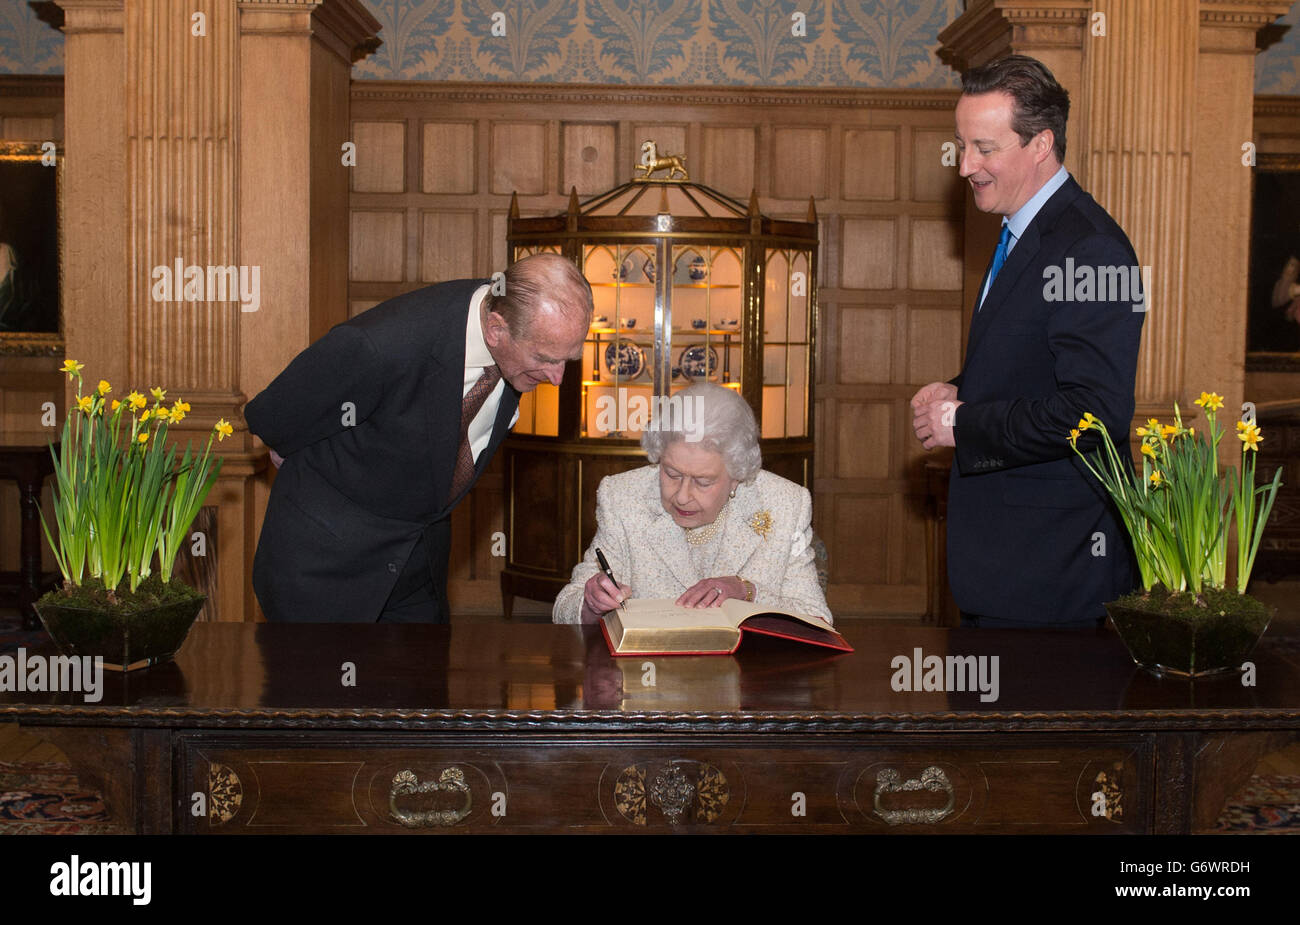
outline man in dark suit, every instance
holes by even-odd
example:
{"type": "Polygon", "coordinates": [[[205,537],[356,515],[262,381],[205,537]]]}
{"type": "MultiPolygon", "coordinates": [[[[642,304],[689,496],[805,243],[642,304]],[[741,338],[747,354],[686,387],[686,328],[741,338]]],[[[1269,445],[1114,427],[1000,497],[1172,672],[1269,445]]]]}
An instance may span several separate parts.
{"type": "MultiPolygon", "coordinates": [[[[1136,256],[1123,230],[1063,169],[1069,96],[1040,61],[1012,55],[966,73],[955,115],[961,176],[970,182],[978,209],[1003,216],[1003,230],[976,303],[963,369],[954,380],[927,384],[912,398],[915,434],[925,447],[955,446],[948,510],[949,583],[966,625],[1089,628],[1106,615],[1102,605],[1133,588],[1130,542],[1105,492],[1074,453],[1066,437],[1087,412],[1104,421],[1123,455],[1129,453],[1126,437],[1133,413],[1136,366],[1145,307],[1136,256]]],[[[1095,429],[1080,439],[1081,451],[1097,446],[1095,429]]]]}
{"type": "Polygon", "coordinates": [[[566,362],[580,357],[592,310],[591,289],[577,267],[562,257],[543,253],[515,262],[497,282],[461,279],[395,297],[334,328],[299,355],[244,411],[249,426],[282,461],[272,490],[254,564],[253,585],[268,620],[288,622],[448,622],[446,590],[452,509],[468,492],[515,421],[520,394],[545,381],[559,385],[566,362]]]}

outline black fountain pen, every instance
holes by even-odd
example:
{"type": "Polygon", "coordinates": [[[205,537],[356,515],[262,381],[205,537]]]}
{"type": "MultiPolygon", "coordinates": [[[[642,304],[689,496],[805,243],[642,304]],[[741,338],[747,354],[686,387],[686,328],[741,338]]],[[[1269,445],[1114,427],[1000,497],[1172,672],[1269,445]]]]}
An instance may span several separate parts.
{"type": "MultiPolygon", "coordinates": [[[[598,547],[595,551],[600,566],[603,572],[617,588],[618,584],[606,559],[601,550],[598,547]]],[[[620,601],[619,605],[624,611],[626,610],[624,601],[620,601]]]]}

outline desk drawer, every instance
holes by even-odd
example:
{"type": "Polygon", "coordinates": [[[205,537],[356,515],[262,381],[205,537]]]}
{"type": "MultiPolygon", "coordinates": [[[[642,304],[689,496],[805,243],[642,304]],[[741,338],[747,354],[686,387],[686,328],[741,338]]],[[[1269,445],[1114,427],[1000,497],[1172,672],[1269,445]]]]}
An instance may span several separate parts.
{"type": "Polygon", "coordinates": [[[686,736],[593,734],[580,736],[397,734],[247,732],[182,733],[178,742],[178,830],[197,833],[400,832],[610,832],[726,829],[743,832],[1123,833],[1149,831],[1154,767],[1152,738],[1133,734],[764,735],[686,736]]]}

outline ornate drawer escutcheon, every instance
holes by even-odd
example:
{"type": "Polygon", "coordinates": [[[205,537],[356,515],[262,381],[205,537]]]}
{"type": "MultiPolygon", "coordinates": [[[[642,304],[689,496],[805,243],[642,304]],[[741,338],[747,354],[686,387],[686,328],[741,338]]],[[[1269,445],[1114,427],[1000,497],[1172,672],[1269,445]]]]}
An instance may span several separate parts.
{"type": "Polygon", "coordinates": [[[924,769],[920,778],[901,781],[901,776],[897,770],[892,768],[881,770],[877,776],[877,784],[874,795],[874,812],[890,825],[907,824],[932,824],[940,822],[952,812],[955,804],[955,796],[953,787],[943,770],[933,765],[924,769]],[[882,795],[921,790],[947,793],[947,802],[942,808],[884,809],[881,800],[882,795]]]}
{"type": "Polygon", "coordinates": [[[726,777],[716,768],[702,762],[676,760],[654,766],[645,764],[628,766],[619,775],[614,791],[615,807],[624,818],[637,825],[648,825],[647,803],[659,809],[668,823],[675,826],[687,823],[709,823],[718,818],[729,799],[730,789],[726,777]]]}
{"type": "Polygon", "coordinates": [[[420,782],[416,772],[404,769],[394,776],[389,793],[389,807],[394,817],[400,824],[410,827],[450,826],[459,823],[469,815],[472,805],[472,795],[463,771],[457,767],[451,767],[443,770],[437,781],[420,782]],[[399,809],[397,803],[398,797],[439,792],[458,793],[463,795],[463,805],[454,809],[411,812],[399,809]]]}
{"type": "Polygon", "coordinates": [[[213,826],[221,825],[233,818],[238,812],[242,803],[243,793],[240,777],[230,768],[218,763],[210,763],[208,768],[209,822],[213,826]]]}

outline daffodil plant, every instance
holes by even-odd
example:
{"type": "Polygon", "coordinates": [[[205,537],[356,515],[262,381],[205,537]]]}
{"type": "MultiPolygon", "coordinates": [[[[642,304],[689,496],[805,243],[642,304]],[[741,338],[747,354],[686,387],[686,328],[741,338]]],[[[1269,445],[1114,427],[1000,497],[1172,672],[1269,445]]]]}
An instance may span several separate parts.
{"type": "Polygon", "coordinates": [[[76,399],[65,420],[59,450],[51,448],[55,469],[54,510],[57,538],[42,514],[42,523],[66,586],[81,586],[86,579],[100,579],[111,597],[124,588],[134,591],[153,573],[155,559],[162,582],[170,582],[177,553],[189,527],[218,476],[222,459],[211,455],[212,439],[223,440],[234,431],[223,419],[214,426],[201,455],[188,446],[178,464],[176,445],[166,446],[167,427],[184,419],[191,405],[179,399],[167,408],[164,389],[151,389],[152,401],[134,390],[123,400],[111,399],[112,385],[101,379],[93,391],[83,394],[82,364],[67,359],[62,369],[76,384],[76,399]]]}
{"type": "Polygon", "coordinates": [[[1068,436],[1072,447],[1107,490],[1117,507],[1132,540],[1144,590],[1149,592],[1157,583],[1172,591],[1188,591],[1198,594],[1206,587],[1223,589],[1226,584],[1229,531],[1235,523],[1237,534],[1236,588],[1239,594],[1245,594],[1263,530],[1281,483],[1280,466],[1269,485],[1255,486],[1255,455],[1263,434],[1253,421],[1237,423],[1237,435],[1242,442],[1242,464],[1220,473],[1217,450],[1224,434],[1217,421],[1217,412],[1223,407],[1222,396],[1204,391],[1194,403],[1205,410],[1209,438],[1184,425],[1179,407],[1174,403],[1174,423],[1163,425],[1155,418],[1135,430],[1141,441],[1141,472],[1118,452],[1104,422],[1087,412],[1068,436]],[[1087,454],[1077,446],[1081,435],[1089,430],[1099,433],[1101,446],[1087,454]]]}

